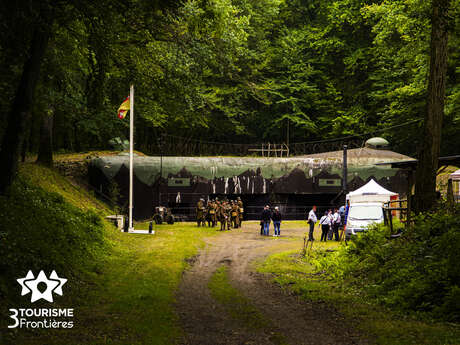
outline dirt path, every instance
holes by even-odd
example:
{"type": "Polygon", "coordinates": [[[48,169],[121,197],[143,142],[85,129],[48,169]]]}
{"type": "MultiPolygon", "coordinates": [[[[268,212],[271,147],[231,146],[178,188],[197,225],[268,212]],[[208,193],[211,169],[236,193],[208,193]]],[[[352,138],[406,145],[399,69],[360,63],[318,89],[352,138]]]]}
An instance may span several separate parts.
{"type": "Polygon", "coordinates": [[[284,227],[281,238],[265,237],[259,235],[259,226],[254,223],[246,223],[242,230],[234,230],[208,240],[206,248],[201,251],[191,267],[184,275],[177,297],[177,308],[185,335],[181,343],[189,345],[278,344],[366,344],[367,342],[347,327],[341,315],[332,308],[320,303],[306,302],[285,292],[280,288],[252,270],[252,260],[260,259],[270,254],[291,249],[301,249],[305,228],[284,227]],[[223,265],[228,265],[230,281],[270,323],[270,327],[259,329],[251,329],[229,315],[223,306],[214,300],[208,287],[208,283],[214,272],[223,265]]]}

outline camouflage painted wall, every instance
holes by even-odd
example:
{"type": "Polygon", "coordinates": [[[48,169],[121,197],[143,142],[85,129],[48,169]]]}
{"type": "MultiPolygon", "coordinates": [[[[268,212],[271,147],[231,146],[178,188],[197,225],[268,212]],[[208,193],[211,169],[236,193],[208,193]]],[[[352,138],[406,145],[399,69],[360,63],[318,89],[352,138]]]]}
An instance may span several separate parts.
{"type": "MultiPolygon", "coordinates": [[[[342,167],[342,151],[314,155],[284,158],[232,157],[163,157],[160,187],[160,157],[135,156],[134,161],[134,180],[135,217],[139,219],[148,218],[151,214],[153,206],[158,204],[158,195],[161,194],[161,204],[178,205],[192,205],[201,197],[209,195],[300,195],[323,194],[335,195],[341,191],[342,167]]],[[[383,187],[403,195],[406,190],[406,181],[404,172],[389,166],[373,165],[377,163],[407,160],[412,158],[390,151],[364,148],[348,150],[348,189],[353,190],[360,187],[373,177],[383,187]]],[[[91,162],[89,173],[90,184],[106,192],[110,181],[115,181],[120,188],[123,202],[128,194],[128,175],[129,159],[125,153],[118,156],[108,156],[95,159],[91,162]]]]}

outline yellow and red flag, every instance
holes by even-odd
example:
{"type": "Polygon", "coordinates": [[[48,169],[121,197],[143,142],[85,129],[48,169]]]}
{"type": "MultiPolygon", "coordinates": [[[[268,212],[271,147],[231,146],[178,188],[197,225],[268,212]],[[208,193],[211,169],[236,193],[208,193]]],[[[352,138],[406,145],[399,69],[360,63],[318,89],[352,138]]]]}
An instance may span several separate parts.
{"type": "Polygon", "coordinates": [[[120,119],[124,119],[130,109],[130,97],[128,96],[123,102],[118,109],[118,116],[120,119]]]}

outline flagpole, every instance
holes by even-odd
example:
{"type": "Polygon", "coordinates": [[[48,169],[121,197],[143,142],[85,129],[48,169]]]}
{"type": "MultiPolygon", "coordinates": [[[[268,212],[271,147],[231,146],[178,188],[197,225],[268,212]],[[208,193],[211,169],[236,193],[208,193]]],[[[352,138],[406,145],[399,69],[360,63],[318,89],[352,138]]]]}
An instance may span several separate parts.
{"type": "Polygon", "coordinates": [[[134,87],[132,84],[130,87],[130,138],[129,161],[129,231],[134,230],[133,225],[133,220],[132,215],[133,209],[133,144],[133,140],[134,118],[134,87]]]}

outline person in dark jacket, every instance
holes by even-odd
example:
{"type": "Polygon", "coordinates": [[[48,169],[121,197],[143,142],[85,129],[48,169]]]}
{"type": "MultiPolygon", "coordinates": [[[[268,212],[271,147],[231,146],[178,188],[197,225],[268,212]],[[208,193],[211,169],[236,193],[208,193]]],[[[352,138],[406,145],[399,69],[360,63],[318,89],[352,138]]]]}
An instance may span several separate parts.
{"type": "Polygon", "coordinates": [[[264,228],[263,235],[268,236],[269,234],[269,228],[271,220],[271,213],[270,209],[268,205],[266,205],[261,215],[261,221],[263,222],[264,228]]]}
{"type": "Polygon", "coordinates": [[[274,237],[279,237],[280,235],[280,226],[282,218],[282,216],[280,212],[278,207],[275,207],[275,210],[273,214],[272,215],[272,219],[274,226],[274,237]]]}

